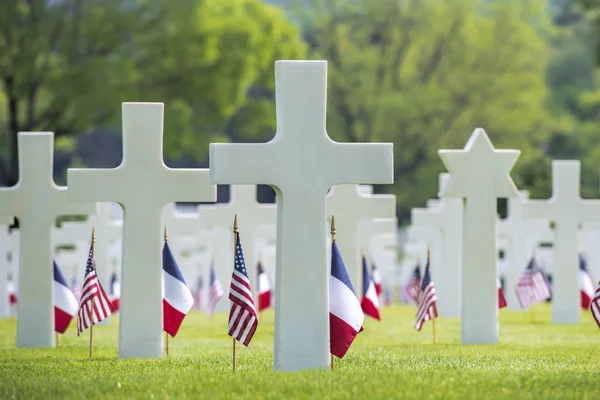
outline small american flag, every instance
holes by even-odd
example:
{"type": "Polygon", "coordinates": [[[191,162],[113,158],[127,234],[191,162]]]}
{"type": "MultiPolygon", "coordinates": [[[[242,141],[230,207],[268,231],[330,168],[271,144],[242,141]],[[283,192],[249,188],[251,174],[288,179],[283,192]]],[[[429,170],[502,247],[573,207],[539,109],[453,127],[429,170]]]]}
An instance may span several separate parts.
{"type": "Polygon", "coordinates": [[[95,263],[93,257],[93,244],[91,245],[87,262],[83,287],[81,291],[81,298],[79,304],[79,309],[77,313],[77,320],[78,336],[86,329],[92,325],[101,321],[110,315],[113,311],[111,303],[108,297],[104,291],[98,278],[96,272],[95,263]]]}
{"type": "Polygon", "coordinates": [[[529,308],[531,305],[545,301],[551,294],[550,287],[542,271],[537,266],[534,258],[532,258],[521,276],[516,288],[516,294],[522,308],[525,309],[529,308]]]}
{"type": "Polygon", "coordinates": [[[209,316],[213,315],[217,304],[224,294],[222,288],[221,284],[219,280],[216,275],[214,264],[211,264],[210,273],[209,303],[209,306],[207,311],[209,316]]]}
{"type": "Polygon", "coordinates": [[[230,289],[229,297],[231,304],[229,319],[229,330],[228,334],[246,346],[248,345],[254,334],[258,324],[257,315],[253,299],[239,235],[237,235],[236,252],[234,259],[234,269],[230,289]]]}
{"type": "Polygon", "coordinates": [[[590,308],[591,310],[592,315],[594,318],[599,327],[600,327],[600,281],[596,289],[595,294],[592,300],[590,308]]]}
{"type": "Polygon", "coordinates": [[[405,285],[402,290],[401,295],[402,302],[406,303],[413,304],[417,303],[419,293],[421,289],[421,278],[420,267],[421,266],[417,265],[411,276],[405,285]]]}
{"type": "Polygon", "coordinates": [[[430,320],[437,317],[437,298],[434,284],[431,278],[429,256],[428,257],[422,282],[421,283],[421,290],[418,297],[418,301],[415,328],[416,330],[420,331],[425,321],[430,320]]]}

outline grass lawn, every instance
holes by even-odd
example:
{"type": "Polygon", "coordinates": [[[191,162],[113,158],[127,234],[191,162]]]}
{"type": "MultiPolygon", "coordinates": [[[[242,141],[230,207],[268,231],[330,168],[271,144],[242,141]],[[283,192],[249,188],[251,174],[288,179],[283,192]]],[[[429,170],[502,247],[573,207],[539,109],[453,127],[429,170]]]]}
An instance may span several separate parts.
{"type": "Polygon", "coordinates": [[[272,373],[273,313],[263,314],[256,334],[248,349],[238,344],[238,372],[231,373],[231,338],[226,335],[227,314],[217,315],[213,324],[201,313],[193,312],[186,319],[178,336],[170,341],[170,357],[158,360],[117,360],[117,319],[112,319],[109,325],[94,327],[94,358],[89,360],[87,331],[78,339],[74,322],[57,348],[39,350],[15,349],[16,319],[0,320],[0,399],[22,398],[33,399],[69,398],[210,399],[359,399],[366,395],[369,399],[424,398],[462,399],[600,399],[600,331],[586,311],[580,325],[564,326],[550,324],[550,308],[546,304],[535,307],[535,324],[530,314],[500,310],[500,345],[460,346],[459,320],[437,319],[438,344],[432,345],[431,323],[427,322],[422,332],[413,331],[414,307],[400,306],[384,309],[381,323],[369,320],[344,359],[335,361],[335,371],[309,371],[298,373],[272,373]]]}

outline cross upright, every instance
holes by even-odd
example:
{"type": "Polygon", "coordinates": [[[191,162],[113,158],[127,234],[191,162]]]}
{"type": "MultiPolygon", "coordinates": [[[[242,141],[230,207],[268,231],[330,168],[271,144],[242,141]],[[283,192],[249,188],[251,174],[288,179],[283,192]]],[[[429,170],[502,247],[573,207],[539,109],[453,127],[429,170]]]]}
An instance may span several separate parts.
{"type": "Polygon", "coordinates": [[[53,276],[51,238],[51,228],[58,216],[65,215],[87,214],[95,211],[96,204],[73,204],[67,200],[67,188],[56,185],[53,178],[53,132],[36,132],[28,133],[20,132],[18,136],[19,180],[15,187],[0,188],[0,212],[5,216],[14,216],[18,218],[20,227],[19,262],[19,281],[18,294],[17,347],[54,347],[53,276]]]}
{"type": "Polygon", "coordinates": [[[291,371],[329,367],[329,334],[328,285],[329,273],[326,243],[326,194],[331,187],[338,184],[375,183],[393,183],[393,145],[369,143],[354,144],[333,142],[328,136],[326,130],[326,103],[327,61],[276,61],[275,70],[277,133],[270,142],[261,144],[210,144],[210,169],[213,182],[224,184],[266,184],[274,187],[277,197],[277,244],[274,361],[274,369],[278,371],[291,371]],[[298,326],[311,327],[299,331],[298,326]]]}
{"type": "Polygon", "coordinates": [[[392,235],[397,236],[398,227],[396,218],[377,218],[363,221],[359,224],[358,235],[358,244],[359,248],[363,249],[365,256],[371,260],[374,258],[371,249],[371,238],[382,235],[392,235]]]}
{"type": "MultiPolygon", "coordinates": [[[[432,271],[436,286],[436,291],[439,301],[438,310],[441,317],[460,317],[461,303],[461,281],[463,234],[463,200],[459,198],[441,198],[437,204],[427,208],[418,208],[412,209],[411,216],[412,225],[432,228],[440,231],[442,265],[432,265],[432,271]]],[[[451,175],[443,172],[439,177],[439,190],[443,190],[449,181],[451,175]]]]}
{"type": "Polygon", "coordinates": [[[361,249],[359,245],[359,236],[358,229],[361,222],[379,218],[394,218],[396,214],[396,195],[382,195],[364,194],[358,185],[338,185],[332,188],[326,199],[328,215],[336,215],[336,234],[335,239],[357,296],[362,299],[363,277],[363,268],[361,260],[361,249]]]}
{"type": "Polygon", "coordinates": [[[497,198],[518,197],[518,191],[510,176],[510,171],[520,155],[519,150],[496,150],[483,129],[478,128],[473,133],[463,150],[439,150],[438,152],[444,164],[450,173],[450,179],[443,191],[440,192],[440,197],[464,198],[463,255],[461,318],[461,343],[466,344],[486,344],[498,342],[497,250],[497,198]]]}
{"type": "Polygon", "coordinates": [[[498,226],[499,236],[508,238],[507,265],[505,280],[506,281],[504,293],[506,297],[508,309],[513,310],[522,310],[514,289],[517,285],[524,270],[533,255],[533,250],[540,242],[553,240],[553,236],[548,220],[528,220],[523,217],[524,202],[529,196],[529,191],[519,191],[520,196],[508,199],[508,214],[506,218],[499,221],[498,226]]]}
{"type": "MultiPolygon", "coordinates": [[[[226,204],[221,203],[213,205],[200,205],[199,210],[202,227],[226,227],[229,232],[233,232],[233,222],[234,214],[238,215],[239,232],[252,291],[253,297],[257,299],[257,272],[256,265],[257,261],[256,248],[258,228],[267,225],[275,225],[277,220],[277,207],[273,204],[262,204],[257,201],[257,185],[230,185],[230,201],[226,204]]],[[[230,262],[226,272],[216,267],[217,274],[226,286],[230,280],[232,264],[230,262]]]]}
{"type": "Polygon", "coordinates": [[[9,225],[13,223],[14,218],[9,216],[0,216],[0,318],[5,318],[9,317],[10,313],[8,298],[7,282],[8,272],[8,260],[7,256],[9,249],[9,225]]]}
{"type": "Polygon", "coordinates": [[[119,358],[161,358],[163,353],[162,330],[163,326],[162,303],[162,255],[163,234],[161,215],[163,207],[169,203],[179,201],[216,201],[216,187],[210,184],[207,169],[173,169],[166,166],[163,160],[163,103],[124,103],[122,107],[123,117],[123,160],[118,167],[111,169],[68,169],[69,197],[70,201],[85,201],[118,202],[123,208],[123,229],[119,339],[119,358]]]}
{"type": "Polygon", "coordinates": [[[553,188],[552,197],[547,200],[527,200],[524,205],[524,217],[528,219],[546,219],[554,221],[554,265],[552,277],[552,322],[559,324],[579,323],[580,319],[580,313],[578,239],[579,227],[583,222],[600,222],[600,200],[585,200],[580,197],[580,162],[576,160],[554,160],[552,164],[552,176],[553,188]]]}

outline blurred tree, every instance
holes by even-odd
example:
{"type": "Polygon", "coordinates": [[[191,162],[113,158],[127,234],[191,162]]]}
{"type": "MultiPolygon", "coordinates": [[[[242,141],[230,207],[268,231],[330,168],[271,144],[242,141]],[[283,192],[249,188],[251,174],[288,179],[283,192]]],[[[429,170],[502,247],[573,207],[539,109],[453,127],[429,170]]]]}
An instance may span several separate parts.
{"type": "Polygon", "coordinates": [[[536,168],[542,153],[547,118],[544,103],[547,94],[544,78],[551,27],[544,1],[499,0],[493,1],[457,0],[450,2],[430,0],[355,0],[319,0],[315,21],[307,27],[306,38],[313,56],[329,60],[328,129],[333,138],[343,141],[390,141],[395,143],[395,184],[392,190],[398,197],[399,216],[406,219],[412,207],[424,205],[425,200],[437,194],[437,174],[444,170],[436,151],[441,148],[462,148],[475,127],[484,127],[497,147],[522,149],[522,156],[513,175],[519,185],[536,168]]]}
{"type": "Polygon", "coordinates": [[[18,131],[54,130],[58,143],[67,146],[75,134],[99,127],[118,127],[120,119],[120,103],[124,101],[165,101],[165,150],[171,155],[184,151],[201,159],[206,155],[208,141],[225,140],[222,134],[239,115],[251,114],[252,118],[243,134],[250,137],[268,134],[274,125],[274,114],[272,102],[273,61],[279,58],[295,58],[304,56],[304,46],[297,28],[287,21],[280,10],[256,0],[175,0],[1,0],[0,6],[0,133],[5,151],[4,163],[0,163],[0,173],[11,186],[18,181],[17,138],[18,131]],[[249,105],[251,89],[262,90],[263,95],[249,105]]]}

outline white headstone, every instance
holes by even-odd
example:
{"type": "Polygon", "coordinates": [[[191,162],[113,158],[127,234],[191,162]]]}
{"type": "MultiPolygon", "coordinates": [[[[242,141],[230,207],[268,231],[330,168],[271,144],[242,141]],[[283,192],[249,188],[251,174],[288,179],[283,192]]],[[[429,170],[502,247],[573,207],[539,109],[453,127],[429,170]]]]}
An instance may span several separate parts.
{"type": "Polygon", "coordinates": [[[396,232],[392,233],[374,235],[369,241],[369,248],[371,248],[372,256],[371,260],[372,264],[376,265],[380,273],[384,287],[391,288],[395,286],[399,286],[399,282],[396,281],[395,273],[397,258],[398,245],[396,232]]]}
{"type": "Polygon", "coordinates": [[[10,316],[8,297],[8,288],[7,284],[8,280],[8,255],[10,244],[9,225],[13,223],[14,219],[13,217],[0,216],[0,318],[6,318],[10,316]]]}
{"type": "Polygon", "coordinates": [[[363,269],[361,259],[361,250],[358,239],[359,223],[377,218],[391,218],[395,217],[396,196],[392,195],[382,195],[360,194],[359,185],[339,185],[332,188],[327,198],[327,216],[335,215],[336,227],[336,241],[356,294],[358,298],[362,298],[363,279],[363,269]]]}
{"type": "MultiPolygon", "coordinates": [[[[461,286],[463,239],[463,200],[459,198],[443,198],[435,206],[424,209],[417,208],[412,210],[411,220],[413,225],[433,228],[440,230],[441,240],[441,252],[442,266],[436,266],[433,278],[436,286],[436,291],[438,298],[438,310],[441,317],[460,317],[461,309],[461,286]]],[[[442,192],[450,179],[450,174],[444,173],[439,175],[439,188],[442,192]]]]}
{"type": "Polygon", "coordinates": [[[595,284],[600,278],[600,224],[586,223],[580,231],[579,242],[580,251],[587,260],[588,271],[595,284]]]}
{"type": "Polygon", "coordinates": [[[579,228],[583,222],[600,222],[600,200],[585,200],[580,198],[580,162],[573,160],[554,160],[552,164],[553,176],[553,196],[547,200],[533,200],[525,201],[524,208],[524,217],[528,219],[548,219],[555,222],[554,231],[554,267],[552,277],[552,322],[560,324],[578,323],[580,319],[580,312],[578,240],[579,228]]]}
{"type": "MultiPolygon", "coordinates": [[[[197,235],[198,241],[208,246],[211,250],[211,262],[214,263],[216,275],[220,282],[225,294],[229,290],[233,269],[233,235],[229,228],[217,227],[203,228],[201,232],[197,235]]],[[[229,312],[230,304],[226,294],[216,305],[215,312],[229,312]]],[[[210,289],[209,274],[208,268],[204,274],[204,284],[207,292],[210,289]]]]}
{"type": "Polygon", "coordinates": [[[374,256],[372,245],[372,239],[375,237],[381,237],[381,235],[392,235],[396,238],[398,229],[397,218],[377,218],[375,219],[364,220],[359,223],[358,234],[358,246],[360,249],[364,249],[364,253],[368,260],[373,260],[374,256]]]}
{"type": "Polygon", "coordinates": [[[275,310],[274,369],[278,371],[290,371],[319,368],[329,368],[329,336],[328,285],[329,271],[326,242],[326,193],[333,185],[361,183],[393,183],[393,145],[369,143],[354,144],[333,142],[326,133],[326,107],[327,61],[277,61],[275,65],[277,132],[273,140],[265,144],[210,144],[210,168],[212,181],[222,184],[268,184],[275,188],[278,206],[276,293],[275,310]],[[310,325],[310,330],[297,328],[310,325]]]}
{"type": "Polygon", "coordinates": [[[450,179],[440,197],[447,198],[465,198],[463,236],[463,259],[461,315],[461,343],[468,344],[498,343],[497,252],[496,242],[497,228],[497,198],[512,197],[518,196],[518,192],[510,176],[510,171],[520,155],[520,150],[495,150],[484,129],[478,128],[473,133],[463,150],[439,150],[439,154],[450,174],[450,179]]]}
{"type": "Polygon", "coordinates": [[[548,220],[526,220],[523,215],[523,208],[524,200],[529,197],[528,191],[520,191],[520,197],[512,198],[508,199],[508,214],[506,218],[500,221],[498,225],[499,235],[506,237],[508,241],[505,258],[507,266],[505,280],[505,288],[504,292],[507,302],[508,309],[513,310],[522,310],[516,295],[515,289],[526,266],[533,255],[533,251],[541,241],[553,241],[553,233],[550,228],[548,220]]]}
{"type": "Polygon", "coordinates": [[[51,227],[59,215],[87,214],[95,210],[95,204],[71,204],[67,198],[67,188],[56,185],[53,178],[53,133],[45,132],[25,133],[21,132],[18,136],[19,166],[19,181],[14,187],[0,188],[0,214],[18,217],[20,229],[20,253],[18,297],[17,348],[34,347],[54,347],[53,275],[51,239],[51,227]]]}
{"type": "Polygon", "coordinates": [[[426,246],[421,245],[416,247],[414,251],[419,251],[417,259],[422,268],[422,272],[423,274],[427,258],[427,250],[429,247],[430,253],[430,262],[431,276],[436,288],[436,294],[440,285],[443,293],[444,291],[445,282],[436,277],[443,274],[442,270],[444,263],[443,264],[442,243],[442,236],[439,230],[434,228],[423,226],[410,226],[408,232],[409,240],[413,242],[420,242],[426,244],[426,246]]]}
{"type": "Polygon", "coordinates": [[[117,202],[122,206],[124,214],[120,309],[119,316],[119,358],[161,358],[163,353],[162,278],[162,258],[161,254],[163,239],[161,212],[166,204],[177,201],[214,201],[216,197],[216,187],[208,183],[208,171],[200,169],[171,169],[163,163],[163,119],[164,105],[160,103],[123,103],[123,160],[116,169],[68,169],[69,197],[70,201],[88,201],[117,202]]]}
{"type": "MultiPolygon", "coordinates": [[[[275,225],[277,218],[276,204],[262,204],[257,201],[257,185],[230,185],[230,202],[211,205],[200,205],[199,210],[202,227],[225,227],[233,235],[233,226],[234,214],[238,215],[239,232],[249,279],[254,298],[256,299],[257,273],[256,234],[259,227],[265,225],[275,225]]],[[[231,277],[233,266],[230,259],[228,271],[216,271],[218,275],[231,277]]]]}

